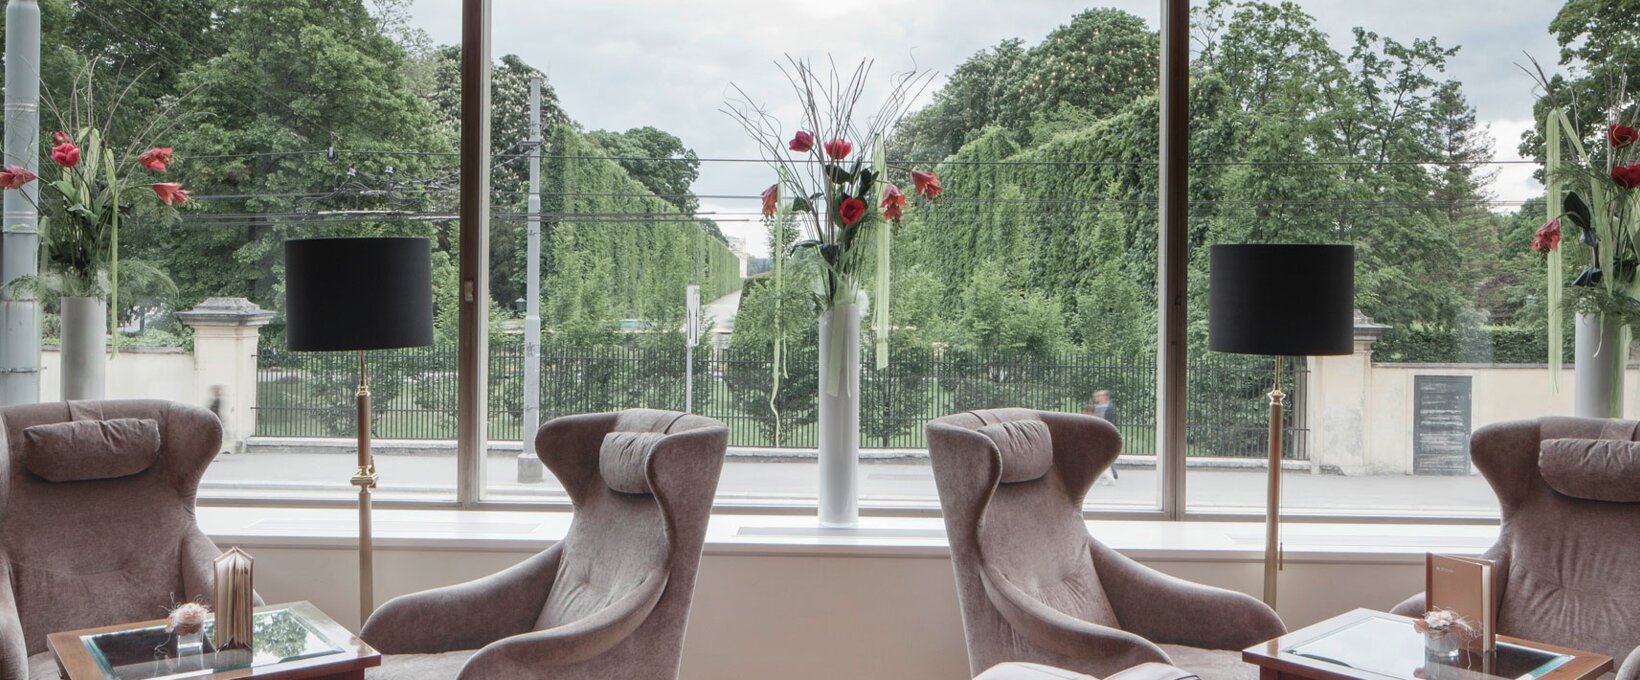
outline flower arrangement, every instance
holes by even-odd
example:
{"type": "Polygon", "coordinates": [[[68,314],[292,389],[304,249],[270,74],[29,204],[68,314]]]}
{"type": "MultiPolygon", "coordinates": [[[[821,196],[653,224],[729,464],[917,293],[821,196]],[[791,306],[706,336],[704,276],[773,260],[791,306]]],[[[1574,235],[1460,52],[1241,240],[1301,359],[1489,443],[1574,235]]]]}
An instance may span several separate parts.
{"type": "Polygon", "coordinates": [[[28,198],[41,213],[42,246],[49,271],[43,286],[64,297],[98,297],[117,294],[118,258],[118,232],[121,219],[129,216],[134,206],[124,199],[132,189],[148,187],[160,203],[170,208],[188,202],[190,193],[178,182],[154,182],[122,175],[123,170],[137,166],[154,173],[164,172],[173,160],[172,147],[153,147],[128,160],[122,160],[106,143],[99,129],[85,128],[72,135],[62,131],[55,132],[50,157],[57,167],[55,181],[43,180],[22,167],[9,166],[0,171],[0,189],[17,190],[39,179],[48,196],[42,199],[28,198]]]}
{"type": "Polygon", "coordinates": [[[1438,609],[1429,611],[1413,622],[1414,630],[1424,636],[1426,652],[1439,658],[1454,659],[1463,645],[1463,637],[1474,634],[1474,627],[1452,610],[1438,609]]]}
{"type": "MultiPolygon", "coordinates": [[[[1640,200],[1640,136],[1634,107],[1627,103],[1626,84],[1616,87],[1617,97],[1608,104],[1595,103],[1603,122],[1593,130],[1580,129],[1573,121],[1581,119],[1560,104],[1571,100],[1557,93],[1554,80],[1534,61],[1532,74],[1551,106],[1542,126],[1544,144],[1547,221],[1534,233],[1531,248],[1543,256],[1547,267],[1548,357],[1552,376],[1557,376],[1562,359],[1561,342],[1562,319],[1567,302],[1574,312],[1597,317],[1602,324],[1618,327],[1618,343],[1603,343],[1593,356],[1578,359],[1620,372],[1626,362],[1632,324],[1640,323],[1640,200]],[[1563,272],[1564,232],[1570,227],[1585,263],[1569,281],[1563,272]]],[[[1612,400],[1615,409],[1621,402],[1620,379],[1612,400]]]]}
{"type": "Polygon", "coordinates": [[[173,633],[177,635],[193,635],[201,632],[204,624],[210,613],[209,607],[195,602],[186,602],[175,607],[169,612],[165,629],[166,633],[173,633]]]}
{"type": "Polygon", "coordinates": [[[858,304],[867,285],[865,278],[875,264],[873,323],[876,327],[879,366],[885,363],[888,316],[889,248],[891,231],[915,200],[924,203],[938,199],[943,189],[934,171],[889,164],[884,153],[885,139],[933,77],[931,72],[909,71],[892,77],[885,98],[870,118],[856,119],[874,64],[863,60],[851,73],[817,71],[809,61],[789,57],[780,67],[795,92],[800,113],[796,131],[788,134],[779,119],[758,105],[737,86],[738,100],[731,100],[725,110],[758,144],[762,157],[776,172],[778,179],[761,194],[764,219],[795,220],[800,235],[796,242],[773,244],[776,267],[787,254],[819,269],[814,285],[816,309],[827,312],[840,305],[858,304]],[[910,197],[895,180],[912,184],[910,197]]]}
{"type": "MultiPolygon", "coordinates": [[[[1640,317],[1634,301],[1640,294],[1640,243],[1636,239],[1640,224],[1640,160],[1636,147],[1640,134],[1634,127],[1613,122],[1606,125],[1604,148],[1591,155],[1565,113],[1557,110],[1550,115],[1548,138],[1553,142],[1569,139],[1568,149],[1553,148],[1550,152],[1550,185],[1566,190],[1552,195],[1549,219],[1533,234],[1532,249],[1547,256],[1560,250],[1565,226],[1575,228],[1576,242],[1588,248],[1589,261],[1570,282],[1577,311],[1608,312],[1640,317]]],[[[1549,282],[1554,286],[1563,285],[1559,280],[1549,282]]]]}
{"type": "MultiPolygon", "coordinates": [[[[46,102],[56,114],[61,129],[51,135],[48,154],[51,170],[45,178],[16,165],[0,168],[0,189],[18,191],[39,211],[40,245],[43,257],[41,275],[9,283],[56,296],[111,299],[110,317],[117,316],[121,273],[119,227],[138,207],[133,199],[148,194],[172,217],[171,209],[189,202],[190,194],[180,182],[159,180],[175,162],[173,147],[145,144],[147,140],[160,137],[191,118],[166,108],[147,123],[134,126],[131,141],[122,147],[109,143],[116,130],[117,102],[111,107],[93,97],[94,66],[87,66],[76,78],[65,102],[46,102]],[[36,182],[37,192],[24,189],[36,182]]],[[[140,261],[126,261],[127,287],[174,290],[172,281],[157,268],[140,261]]]]}
{"type": "Polygon", "coordinates": [[[1443,636],[1454,631],[1469,631],[1473,628],[1461,617],[1451,610],[1439,609],[1426,612],[1421,618],[1414,620],[1413,625],[1414,629],[1421,634],[1443,636]]]}

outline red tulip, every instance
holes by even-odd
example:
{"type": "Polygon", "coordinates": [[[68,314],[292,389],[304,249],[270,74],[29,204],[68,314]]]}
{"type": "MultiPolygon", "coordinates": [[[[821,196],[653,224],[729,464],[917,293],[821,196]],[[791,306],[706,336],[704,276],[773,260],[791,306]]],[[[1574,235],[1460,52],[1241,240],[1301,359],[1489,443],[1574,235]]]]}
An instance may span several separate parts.
{"type": "Polygon", "coordinates": [[[865,202],[858,198],[850,197],[843,200],[839,208],[839,215],[846,226],[852,226],[859,222],[865,215],[867,208],[865,202]]]}
{"type": "Polygon", "coordinates": [[[169,182],[165,183],[154,183],[151,188],[165,205],[173,205],[185,203],[189,200],[189,192],[181,187],[181,183],[169,182]]]}
{"type": "Polygon", "coordinates": [[[138,163],[148,170],[156,172],[164,172],[170,163],[174,162],[172,157],[173,147],[156,147],[142,153],[138,158],[138,163]]]}
{"type": "Polygon", "coordinates": [[[1557,218],[1548,221],[1537,230],[1532,243],[1532,249],[1538,252],[1547,253],[1558,249],[1561,238],[1561,221],[1557,218]]]}
{"type": "Polygon", "coordinates": [[[55,162],[65,168],[72,168],[77,165],[81,157],[81,151],[71,142],[64,142],[51,149],[51,156],[55,162]]]}
{"type": "Polygon", "coordinates": [[[935,173],[931,172],[913,171],[912,175],[914,182],[914,192],[931,200],[936,199],[943,190],[939,179],[935,173]]]}
{"type": "Polygon", "coordinates": [[[70,143],[72,140],[71,136],[67,133],[62,131],[57,131],[52,134],[53,144],[56,145],[60,145],[66,143],[70,143]]]}
{"type": "Polygon", "coordinates": [[[1640,164],[1632,164],[1615,167],[1611,172],[1611,179],[1619,186],[1625,189],[1632,189],[1640,187],[1640,164]]]}
{"type": "Polygon", "coordinates": [[[907,199],[901,190],[895,185],[891,183],[886,183],[883,196],[880,206],[883,211],[883,218],[889,220],[899,220],[903,215],[902,208],[908,205],[907,199]]]}
{"type": "Polygon", "coordinates": [[[0,188],[9,189],[18,189],[37,178],[35,174],[24,168],[11,164],[0,171],[0,188]]]}
{"type": "Polygon", "coordinates": [[[766,217],[770,217],[776,215],[779,196],[779,185],[777,183],[764,190],[761,195],[762,201],[762,214],[766,217]]]}
{"type": "Polygon", "coordinates": [[[834,160],[841,160],[849,155],[852,150],[852,146],[848,141],[839,138],[827,141],[824,146],[825,151],[830,158],[834,160]]]}
{"type": "Polygon", "coordinates": [[[813,135],[805,131],[797,131],[792,139],[789,143],[789,147],[793,152],[805,153],[811,150],[814,144],[814,139],[813,135]]]}
{"type": "Polygon", "coordinates": [[[1608,132],[1608,138],[1610,143],[1613,148],[1618,149],[1624,148],[1633,144],[1640,139],[1640,132],[1632,127],[1620,125],[1610,125],[1608,132]]]}

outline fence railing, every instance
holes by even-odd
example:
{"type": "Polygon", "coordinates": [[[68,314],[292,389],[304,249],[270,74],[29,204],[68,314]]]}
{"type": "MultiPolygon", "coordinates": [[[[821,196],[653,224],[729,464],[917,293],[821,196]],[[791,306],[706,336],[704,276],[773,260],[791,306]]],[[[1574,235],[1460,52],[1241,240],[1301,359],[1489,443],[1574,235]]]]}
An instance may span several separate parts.
{"type": "MultiPolygon", "coordinates": [[[[896,351],[887,369],[879,371],[869,361],[862,369],[862,448],[919,449],[925,446],[923,425],[929,420],[953,412],[1007,406],[1074,412],[1087,409],[1095,390],[1109,390],[1127,454],[1155,454],[1155,362],[1149,357],[1121,360],[1075,352],[1054,353],[896,351]]],[[[817,369],[813,350],[787,357],[780,391],[771,398],[772,366],[765,353],[716,351],[701,347],[695,358],[694,411],[723,421],[731,430],[732,447],[815,448],[817,369]]],[[[682,347],[560,347],[549,344],[541,350],[541,420],[563,415],[638,407],[684,409],[684,353],[682,347]]],[[[352,355],[268,350],[261,355],[258,367],[257,435],[287,437],[347,437],[355,431],[354,394],[358,368],[352,355]]],[[[1271,360],[1213,354],[1190,361],[1191,396],[1187,416],[1187,456],[1262,457],[1265,453],[1271,360]]],[[[372,352],[369,358],[376,435],[383,438],[448,439],[455,438],[456,354],[454,346],[372,352]]],[[[489,353],[490,437],[499,440],[520,440],[524,357],[518,349],[496,348],[489,353]]],[[[1289,359],[1284,457],[1307,460],[1303,401],[1307,374],[1303,360],[1289,359]]]]}

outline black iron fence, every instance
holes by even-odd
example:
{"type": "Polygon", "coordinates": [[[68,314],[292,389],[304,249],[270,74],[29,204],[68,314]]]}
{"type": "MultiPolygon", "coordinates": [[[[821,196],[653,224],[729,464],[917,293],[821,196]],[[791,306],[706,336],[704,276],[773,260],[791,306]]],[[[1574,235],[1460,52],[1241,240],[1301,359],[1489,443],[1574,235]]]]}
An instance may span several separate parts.
{"type": "MultiPolygon", "coordinates": [[[[887,369],[877,370],[868,359],[861,372],[861,445],[866,448],[917,449],[925,447],[923,424],[931,418],[971,409],[1016,406],[1071,412],[1089,410],[1095,390],[1109,390],[1127,454],[1155,454],[1155,363],[1152,357],[1118,360],[1071,351],[1052,355],[999,352],[911,350],[895,352],[887,369]]],[[[694,411],[721,420],[731,428],[731,446],[810,449],[816,445],[817,369],[813,348],[787,358],[777,392],[768,355],[700,348],[695,357],[694,411]]],[[[561,415],[636,407],[684,409],[685,353],[680,346],[645,347],[627,346],[576,347],[544,345],[540,376],[542,421],[561,415]]],[[[295,353],[264,351],[258,365],[257,435],[287,437],[346,437],[353,433],[357,358],[346,353],[295,353]]],[[[1272,360],[1211,354],[1191,361],[1187,428],[1188,456],[1264,457],[1272,360]]],[[[456,348],[445,346],[369,353],[376,436],[400,439],[451,439],[455,437],[456,348]]],[[[489,355],[490,436],[495,439],[520,440],[524,360],[517,348],[494,348],[489,355]]],[[[1304,413],[1306,370],[1302,359],[1287,359],[1286,458],[1307,460],[1304,413]]]]}

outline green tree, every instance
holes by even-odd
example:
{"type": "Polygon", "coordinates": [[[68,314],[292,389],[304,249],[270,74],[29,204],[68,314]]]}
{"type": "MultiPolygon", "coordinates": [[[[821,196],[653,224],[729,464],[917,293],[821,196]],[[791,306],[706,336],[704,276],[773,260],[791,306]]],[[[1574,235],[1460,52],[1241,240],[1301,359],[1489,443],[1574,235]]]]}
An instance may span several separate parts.
{"type": "Polygon", "coordinates": [[[1022,72],[1002,123],[1017,130],[1041,113],[1055,111],[1064,103],[1086,110],[1096,117],[1108,116],[1125,107],[1137,97],[1151,95],[1157,91],[1159,60],[1159,36],[1138,17],[1117,9],[1100,8],[1087,10],[1075,16],[1069,24],[1057,28],[1025,55],[1022,72]]]}
{"type": "Polygon", "coordinates": [[[818,316],[804,270],[799,261],[785,254],[786,246],[796,240],[796,228],[788,221],[768,221],[766,225],[772,257],[780,259],[781,276],[763,275],[747,280],[738,310],[723,375],[736,410],[748,415],[761,439],[777,446],[802,446],[800,429],[813,426],[818,406],[818,316]]]}
{"type": "Polygon", "coordinates": [[[1027,51],[1020,39],[1007,39],[995,46],[977,52],[954,70],[941,89],[932,95],[932,103],[906,118],[895,135],[891,153],[896,157],[924,160],[941,160],[974,139],[985,127],[1003,120],[1011,99],[1017,96],[1018,73],[1027,51]]]}
{"type": "Polygon", "coordinates": [[[177,172],[195,191],[201,209],[177,227],[157,227],[135,248],[176,276],[184,306],[211,295],[240,294],[271,308],[278,306],[280,242],[294,236],[379,234],[434,235],[433,226],[390,219],[323,221],[304,216],[321,210],[350,212],[412,210],[425,206],[421,181],[435,173],[436,161],[415,154],[452,150],[451,140],[439,134],[430,107],[403,85],[403,50],[379,31],[377,20],[358,2],[238,0],[217,29],[225,51],[211,59],[194,65],[181,75],[186,107],[200,116],[200,122],[176,144],[179,156],[199,158],[183,163],[177,172]],[[334,147],[334,158],[311,152],[334,147]]]}
{"type": "Polygon", "coordinates": [[[674,135],[650,126],[644,126],[623,132],[593,131],[586,136],[611,156],[632,177],[645,186],[648,190],[686,214],[693,214],[700,204],[690,188],[699,174],[700,161],[697,154],[674,135]]]}

